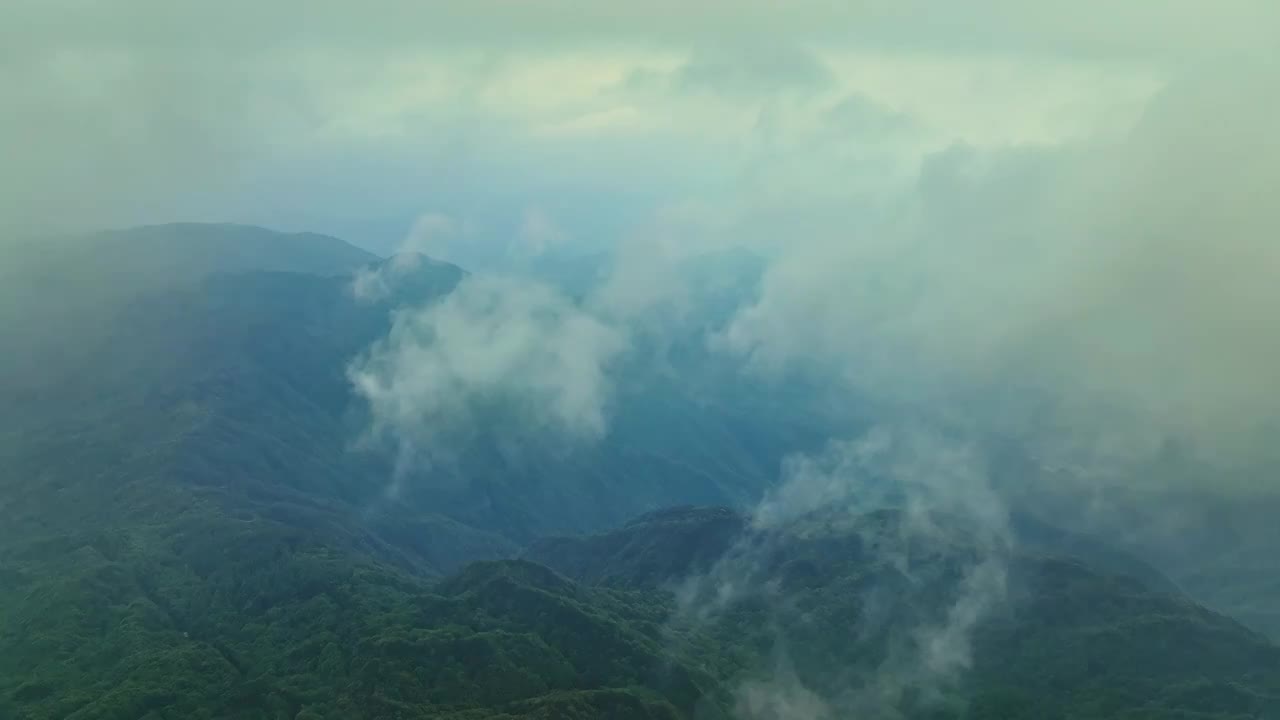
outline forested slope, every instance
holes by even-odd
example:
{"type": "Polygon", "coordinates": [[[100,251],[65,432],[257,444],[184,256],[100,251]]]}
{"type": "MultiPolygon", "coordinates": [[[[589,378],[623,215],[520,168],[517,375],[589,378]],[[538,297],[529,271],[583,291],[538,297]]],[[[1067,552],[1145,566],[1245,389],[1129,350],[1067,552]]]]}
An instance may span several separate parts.
{"type": "MultiPolygon", "coordinates": [[[[892,511],[761,536],[734,510],[684,508],[630,517],[675,503],[747,505],[777,478],[782,455],[826,438],[825,422],[793,387],[773,396],[709,365],[684,374],[627,366],[608,437],[568,454],[531,443],[513,460],[481,432],[452,468],[416,470],[392,493],[395,449],[357,446],[369,420],[351,390],[347,364],[388,331],[393,309],[437,302],[467,277],[457,266],[424,261],[387,297],[360,302],[352,294],[352,275],[380,262],[340,241],[229,226],[169,226],[90,238],[87,245],[37,257],[7,280],[38,289],[76,252],[76,284],[45,287],[46,302],[6,306],[0,401],[0,717],[40,719],[537,717],[704,718],[751,715],[741,704],[759,683],[797,675],[836,713],[870,701],[843,695],[885,674],[915,628],[955,605],[965,572],[989,549],[962,536],[912,558],[908,575],[867,547],[899,522],[892,511]],[[676,591],[742,565],[753,567],[746,593],[707,612],[676,591]]],[[[925,703],[909,683],[876,701],[876,712],[945,717],[1260,717],[1275,710],[1277,654],[1267,641],[1179,596],[1152,568],[1097,541],[1036,525],[1000,560],[1010,586],[971,629],[974,661],[925,703]]]]}

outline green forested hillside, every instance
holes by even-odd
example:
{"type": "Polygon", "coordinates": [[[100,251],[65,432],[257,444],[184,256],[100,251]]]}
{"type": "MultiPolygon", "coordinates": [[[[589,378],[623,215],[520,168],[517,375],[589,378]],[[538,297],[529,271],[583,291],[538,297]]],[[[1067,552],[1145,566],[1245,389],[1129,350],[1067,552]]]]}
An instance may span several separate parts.
{"type": "Polygon", "coordinates": [[[128,306],[141,301],[156,303],[169,291],[190,291],[214,274],[268,271],[303,273],[319,276],[342,276],[378,258],[337,238],[309,233],[279,233],[252,226],[184,223],[101,232],[85,236],[40,237],[6,247],[0,259],[0,320],[6,352],[0,355],[0,390],[50,391],[57,388],[69,377],[101,373],[100,351],[118,349],[140,338],[128,306]]]}
{"type": "MultiPolygon", "coordinates": [[[[346,363],[388,330],[391,308],[428,302],[451,290],[464,275],[456,266],[423,262],[382,302],[357,303],[342,272],[367,262],[369,255],[333,239],[281,235],[239,226],[165,226],[71,240],[6,266],[7,291],[24,282],[23,304],[6,302],[0,409],[0,625],[4,626],[2,700],[52,717],[118,683],[162,676],[178,660],[203,669],[181,682],[225,681],[226,664],[244,666],[225,631],[246,626],[243,613],[269,608],[290,619],[300,606],[284,602],[290,591],[340,584],[351,568],[374,568],[404,583],[439,577],[475,559],[511,556],[521,541],[547,529],[571,531],[598,527],[674,496],[717,501],[767,477],[762,460],[733,436],[764,424],[738,411],[717,416],[694,413],[679,387],[635,389],[654,400],[623,419],[609,444],[564,462],[555,454],[526,453],[517,468],[476,447],[464,469],[465,483],[416,477],[399,499],[386,497],[395,454],[359,451],[354,445],[366,422],[350,391],[346,363]],[[653,426],[687,428],[677,444],[653,432],[653,426]],[[49,678],[17,691],[36,675],[49,678]]],[[[191,686],[150,702],[163,706],[180,697],[209,697],[191,686]]],[[[128,708],[102,717],[134,717],[128,708]]],[[[616,702],[608,693],[590,702],[616,702]]]]}
{"type": "MultiPolygon", "coordinates": [[[[894,513],[879,513],[833,530],[754,535],[744,517],[727,509],[655,510],[675,503],[746,505],[776,478],[781,455],[824,439],[827,429],[802,388],[757,392],[735,376],[692,363],[688,375],[627,366],[608,438],[569,454],[531,444],[513,462],[482,432],[453,468],[412,473],[396,495],[387,492],[395,454],[354,446],[368,421],[350,390],[346,363],[387,331],[393,307],[428,303],[451,291],[466,275],[456,266],[426,262],[389,297],[366,304],[352,298],[349,272],[371,258],[339,241],[228,226],[170,226],[87,239],[73,284],[23,296],[49,302],[5,305],[0,391],[0,719],[320,718],[717,718],[740,714],[744,687],[796,674],[836,710],[866,699],[844,697],[885,669],[915,628],[954,604],[958,573],[978,551],[960,541],[918,557],[908,576],[868,549],[867,538],[895,526],[894,513]],[[746,593],[710,613],[693,613],[680,590],[691,575],[711,583],[746,557],[752,564],[746,593]],[[186,241],[205,249],[189,256],[171,244],[186,241]]],[[[1010,592],[973,632],[974,662],[940,702],[924,702],[904,690],[880,705],[924,717],[1264,717],[1275,708],[1277,654],[1265,640],[1177,595],[1156,571],[1100,543],[1039,527],[1007,558],[1010,592]]],[[[61,276],[56,254],[42,256],[20,280],[33,287],[61,276]]]]}
{"type": "Polygon", "coordinates": [[[150,549],[122,536],[82,537],[5,558],[4,575],[33,589],[21,598],[6,597],[0,629],[0,709],[17,718],[459,718],[522,717],[731,718],[741,705],[742,687],[779,678],[778,652],[786,653],[787,669],[834,708],[865,706],[879,717],[1041,718],[1260,718],[1280,708],[1280,650],[1235,623],[1129,577],[1096,573],[1075,560],[1019,555],[1010,560],[1012,591],[973,632],[973,666],[945,685],[945,697],[926,701],[906,688],[871,709],[865,688],[903,671],[893,659],[919,626],[954,601],[953,566],[968,549],[958,547],[911,560],[911,571],[926,584],[895,591],[896,605],[872,609],[876,596],[902,578],[869,550],[867,528],[893,536],[896,516],[879,513],[831,535],[786,532],[758,543],[753,563],[767,582],[711,615],[695,619],[668,589],[702,560],[689,556],[691,537],[721,538],[730,514],[709,510],[672,511],[621,530],[631,549],[619,555],[616,533],[581,539],[543,559],[558,565],[590,566],[593,553],[609,557],[614,573],[600,583],[580,583],[530,561],[480,562],[434,583],[375,560],[356,549],[324,547],[293,531],[245,520],[235,535],[221,521],[202,524],[196,510],[171,520],[178,531],[150,549]]]}
{"type": "Polygon", "coordinates": [[[62,563],[29,565],[10,559],[7,572],[33,575],[37,589],[25,598],[4,604],[0,686],[9,718],[263,718],[440,717],[479,707],[536,717],[554,707],[623,707],[634,717],[680,717],[715,689],[713,681],[665,658],[658,633],[658,600],[577,588],[535,565],[479,565],[434,588],[408,575],[329,549],[309,545],[286,533],[236,538],[196,527],[171,540],[177,555],[159,562],[142,548],[85,545],[66,552],[62,563]]]}
{"type": "Polygon", "coordinates": [[[756,531],[728,510],[688,508],[656,513],[599,536],[544,540],[524,555],[599,587],[666,587],[683,594],[690,572],[711,579],[713,616],[693,625],[710,638],[717,656],[739,664],[746,676],[774,680],[785,671],[804,679],[807,688],[830,700],[833,708],[892,718],[886,704],[912,716],[1126,718],[1219,717],[1264,718],[1280,711],[1280,650],[1262,636],[1169,590],[1169,584],[1108,569],[1098,570],[1042,541],[1015,544],[997,557],[1008,579],[1007,590],[993,595],[971,632],[971,664],[942,686],[950,700],[911,709],[922,688],[942,681],[920,676],[916,663],[900,664],[904,656],[924,662],[920,644],[970,602],[963,570],[991,560],[978,546],[965,543],[963,530],[926,540],[903,530],[904,514],[882,511],[854,518],[814,516],[778,529],[756,531]],[[709,546],[723,549],[710,563],[702,551],[709,546]],[[733,600],[721,602],[729,587],[733,600]]]}

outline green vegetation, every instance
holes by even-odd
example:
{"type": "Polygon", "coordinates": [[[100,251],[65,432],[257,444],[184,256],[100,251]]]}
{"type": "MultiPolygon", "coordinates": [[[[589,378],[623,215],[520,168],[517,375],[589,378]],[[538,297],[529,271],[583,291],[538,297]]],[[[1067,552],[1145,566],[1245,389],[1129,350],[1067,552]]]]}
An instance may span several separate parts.
{"type": "Polygon", "coordinates": [[[532,565],[478,565],[434,589],[406,574],[348,558],[285,534],[275,537],[246,526],[242,537],[223,537],[205,527],[171,539],[165,563],[128,543],[77,547],[55,565],[6,563],[6,574],[26,579],[25,597],[6,599],[1,639],[0,690],[17,718],[269,718],[432,717],[482,707],[534,718],[551,707],[625,707],[637,717],[683,716],[671,702],[685,702],[685,711],[711,690],[713,681],[667,661],[657,638],[641,631],[654,626],[647,600],[579,589],[532,565]]]}
{"type": "MultiPolygon", "coordinates": [[[[393,304],[431,302],[465,277],[457,267],[427,263],[384,303],[356,304],[344,273],[370,260],[341,241],[276,235],[250,227],[171,227],[99,237],[76,257],[77,284],[45,305],[5,306],[6,355],[0,361],[0,720],[418,718],[732,718],[744,683],[776,677],[780,661],[838,708],[867,678],[893,671],[904,641],[954,603],[958,574],[978,551],[961,540],[912,558],[908,578],[868,538],[893,536],[896,515],[882,512],[839,525],[799,527],[760,537],[730,510],[682,508],[651,513],[601,535],[588,535],[670,502],[740,505],[771,480],[781,453],[823,437],[822,425],[795,396],[784,406],[706,374],[683,380],[637,367],[618,390],[625,401],[608,440],[568,457],[533,446],[511,464],[482,435],[450,473],[407,477],[399,496],[386,493],[393,459],[351,447],[365,424],[343,373],[349,359],[386,332],[393,304]],[[756,569],[751,592],[695,623],[671,591],[683,577],[717,573],[745,546],[756,569]],[[185,237],[199,252],[173,250],[185,237]]],[[[1009,596],[973,630],[973,666],[944,684],[944,699],[925,702],[908,686],[888,703],[913,716],[936,718],[1257,718],[1278,711],[1280,655],[1266,640],[1185,600],[1151,569],[1102,545],[1040,529],[1008,562],[1009,596]]],[[[34,285],[56,275],[71,249],[62,246],[5,278],[34,285]]]]}
{"type": "MultiPolygon", "coordinates": [[[[557,551],[546,561],[581,568],[602,560],[613,569],[608,580],[584,585],[530,561],[479,562],[437,582],[317,541],[315,536],[269,520],[223,518],[214,507],[198,506],[132,534],[83,535],[5,555],[0,571],[5,580],[0,631],[0,708],[14,718],[386,718],[729,717],[741,682],[769,675],[781,644],[797,674],[829,698],[892,669],[893,646],[952,600],[945,554],[915,569],[937,582],[895,596],[902,603],[867,625],[869,599],[893,582],[893,571],[868,555],[865,525],[823,538],[807,532],[770,539],[756,558],[766,577],[781,582],[785,604],[750,595],[703,623],[683,621],[664,585],[703,561],[689,537],[724,538],[733,515],[717,510],[669,511],[607,535],[539,544],[557,551]]],[[[1259,718],[1280,708],[1280,650],[1229,620],[1124,576],[1101,575],[1074,561],[1021,555],[1014,560],[1012,597],[974,633],[974,667],[948,686],[950,702],[918,706],[919,717],[1259,718]]],[[[895,518],[882,514],[866,521],[889,531],[895,518]]],[[[911,708],[910,694],[894,701],[911,708]]]]}
{"type": "Polygon", "coordinates": [[[914,658],[922,632],[943,625],[961,593],[963,569],[981,558],[960,530],[922,544],[903,532],[897,512],[880,512],[853,518],[807,518],[775,531],[748,531],[742,520],[726,510],[688,508],[658,512],[601,536],[542,541],[525,555],[592,583],[615,587],[661,587],[694,572],[736,589],[738,597],[697,627],[715,663],[745,670],[745,677],[776,677],[778,649],[785,649],[787,670],[803,678],[808,688],[847,707],[865,707],[857,689],[887,681],[903,684],[888,696],[890,704],[919,717],[1080,718],[1267,717],[1280,711],[1280,650],[1258,634],[1141,578],[1092,569],[1080,561],[1024,548],[998,557],[1009,578],[1008,593],[993,594],[989,610],[972,630],[972,667],[951,677],[920,678],[914,658]],[[933,684],[945,690],[943,700],[920,706],[919,699],[933,684]],[[703,551],[707,546],[724,548],[718,567],[709,564],[703,551]]]}

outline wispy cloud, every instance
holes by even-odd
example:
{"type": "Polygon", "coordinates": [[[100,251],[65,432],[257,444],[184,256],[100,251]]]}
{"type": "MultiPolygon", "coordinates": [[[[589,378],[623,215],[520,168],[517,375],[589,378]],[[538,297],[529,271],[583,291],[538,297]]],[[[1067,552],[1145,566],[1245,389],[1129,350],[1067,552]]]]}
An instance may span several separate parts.
{"type": "Polygon", "coordinates": [[[581,309],[552,288],[529,281],[510,278],[470,276],[450,294],[428,305],[395,311],[390,333],[349,366],[348,374],[358,395],[368,403],[372,418],[372,434],[415,449],[427,463],[436,454],[452,452],[465,439],[482,431],[512,438],[595,440],[607,433],[611,388],[610,365],[627,346],[627,335],[581,309]]]}
{"type": "Polygon", "coordinates": [[[1003,504],[988,479],[980,458],[965,444],[922,429],[879,429],[855,441],[835,443],[819,455],[793,457],[778,487],[753,511],[752,530],[708,572],[688,579],[677,589],[678,622],[717,623],[742,605],[766,608],[775,657],[767,666],[748,671],[736,694],[742,717],[773,717],[800,720],[850,716],[897,717],[906,714],[910,705],[947,702],[973,661],[972,640],[977,626],[1004,603],[1009,548],[1012,541],[1003,504]],[[823,604],[861,610],[842,621],[847,636],[821,649],[803,635],[807,614],[824,612],[823,604]],[[788,586],[788,575],[796,563],[812,563],[817,584],[847,582],[838,568],[855,567],[867,579],[856,587],[835,587],[822,601],[800,600],[807,591],[818,597],[825,591],[788,586]],[[857,663],[834,654],[833,647],[859,648],[857,663]],[[791,660],[793,650],[808,655],[807,670],[791,660]],[[886,650],[875,660],[877,643],[886,650]]]}

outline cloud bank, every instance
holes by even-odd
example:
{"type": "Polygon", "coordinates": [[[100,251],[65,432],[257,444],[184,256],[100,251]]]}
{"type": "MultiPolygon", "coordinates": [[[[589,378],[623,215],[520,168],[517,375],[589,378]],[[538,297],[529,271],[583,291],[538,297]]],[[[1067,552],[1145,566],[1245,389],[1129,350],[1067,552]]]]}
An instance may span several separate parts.
{"type": "Polygon", "coordinates": [[[1280,147],[1273,132],[1280,108],[1269,65],[1185,78],[1156,97],[1133,129],[1121,137],[1054,147],[985,151],[959,146],[928,156],[912,189],[867,232],[792,244],[769,271],[759,301],[742,311],[720,341],[767,369],[799,363],[834,371],[856,386],[921,403],[971,402],[965,411],[980,416],[973,398],[981,395],[989,410],[1013,412],[1006,422],[1024,422],[1045,398],[1067,410],[1095,409],[1076,421],[1108,423],[1122,411],[1125,419],[1226,448],[1241,443],[1280,411],[1280,332],[1269,316],[1280,303],[1280,213],[1265,197],[1280,179],[1280,147]],[[1026,407],[995,406],[1015,394],[1020,392],[1026,407]]]}

